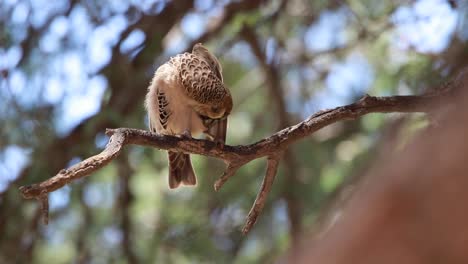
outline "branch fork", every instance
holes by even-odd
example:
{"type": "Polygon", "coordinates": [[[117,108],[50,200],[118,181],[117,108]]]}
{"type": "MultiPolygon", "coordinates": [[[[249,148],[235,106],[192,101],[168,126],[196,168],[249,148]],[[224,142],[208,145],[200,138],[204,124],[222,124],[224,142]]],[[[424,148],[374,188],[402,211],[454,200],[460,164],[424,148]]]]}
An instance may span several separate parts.
{"type": "Polygon", "coordinates": [[[87,176],[100,169],[119,156],[124,146],[132,144],[160,149],[214,157],[223,160],[227,165],[225,172],[214,184],[214,188],[217,192],[242,166],[255,159],[267,157],[267,169],[259,191],[252,207],[247,216],[246,222],[242,230],[245,235],[249,232],[257,220],[267,200],[267,195],[270,191],[283,153],[291,144],[312,134],[319,129],[339,121],[354,119],[369,113],[410,112],[427,112],[433,108],[434,103],[445,97],[446,93],[416,96],[401,96],[377,97],[366,95],[357,102],[344,106],[318,112],[305,120],[293,126],[288,127],[272,135],[253,144],[236,146],[220,145],[212,141],[155,134],[145,130],[127,128],[107,129],[106,133],[110,138],[108,143],[102,152],[86,159],[66,169],[60,170],[58,174],[40,183],[18,188],[25,199],[35,198],[40,202],[43,220],[46,225],[48,221],[48,194],[75,180],[87,176]]]}

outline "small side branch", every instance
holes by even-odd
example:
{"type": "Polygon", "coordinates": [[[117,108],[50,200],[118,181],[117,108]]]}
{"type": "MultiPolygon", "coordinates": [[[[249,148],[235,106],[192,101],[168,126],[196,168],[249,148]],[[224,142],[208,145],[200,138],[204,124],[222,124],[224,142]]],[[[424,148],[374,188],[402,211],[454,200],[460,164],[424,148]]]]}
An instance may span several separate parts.
{"type": "Polygon", "coordinates": [[[67,169],[63,169],[55,176],[45,181],[38,184],[34,184],[27,186],[22,186],[19,188],[24,198],[29,199],[34,198],[42,200],[47,194],[56,190],[62,187],[70,182],[89,175],[93,172],[98,170],[108,164],[112,160],[116,158],[120,153],[124,145],[126,145],[126,138],[124,133],[117,133],[111,137],[105,149],[100,153],[76,164],[67,169]]]}
{"type": "Polygon", "coordinates": [[[222,176],[215,182],[214,187],[215,191],[219,191],[219,190],[230,177],[234,176],[237,171],[243,164],[236,165],[230,164],[229,164],[226,169],[222,176]]]}
{"type": "Polygon", "coordinates": [[[261,213],[266,202],[267,196],[270,191],[276,175],[280,159],[281,154],[276,154],[268,157],[267,162],[267,167],[264,179],[263,180],[261,186],[254,203],[247,217],[247,219],[242,231],[244,235],[248,233],[252,227],[256,222],[258,217],[261,213]]]}
{"type": "Polygon", "coordinates": [[[155,134],[145,130],[127,128],[107,129],[106,134],[111,136],[107,145],[102,152],[61,171],[56,175],[40,183],[27,186],[23,186],[19,188],[24,198],[29,199],[39,199],[43,208],[42,212],[45,223],[47,219],[47,194],[52,192],[75,180],[89,175],[105,166],[120,154],[124,146],[130,144],[150,147],[167,150],[214,157],[223,160],[228,166],[221,178],[217,180],[214,186],[215,190],[219,190],[227,180],[233,176],[239,168],[253,160],[264,157],[268,157],[268,164],[266,174],[254,204],[248,215],[246,224],[243,229],[243,233],[247,233],[255,223],[265,203],[267,195],[270,190],[276,174],[278,165],[281,155],[290,145],[324,127],[342,120],[354,119],[369,113],[412,112],[427,112],[434,109],[434,104],[445,98],[448,93],[417,96],[407,96],[375,97],[367,95],[357,102],[344,106],[318,112],[305,120],[293,126],[288,127],[264,139],[252,144],[236,146],[220,145],[212,141],[161,135],[155,134]]]}

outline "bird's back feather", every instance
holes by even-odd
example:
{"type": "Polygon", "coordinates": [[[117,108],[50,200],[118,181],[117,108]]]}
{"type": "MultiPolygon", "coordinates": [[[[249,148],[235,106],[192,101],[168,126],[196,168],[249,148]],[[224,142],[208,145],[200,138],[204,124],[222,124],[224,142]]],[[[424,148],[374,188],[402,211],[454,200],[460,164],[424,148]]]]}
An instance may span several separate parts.
{"type": "Polygon", "coordinates": [[[201,104],[206,104],[222,102],[226,96],[230,96],[229,91],[224,86],[221,80],[217,76],[208,63],[203,59],[191,53],[183,53],[171,58],[169,62],[172,65],[177,68],[180,80],[185,89],[187,96],[201,104]]]}

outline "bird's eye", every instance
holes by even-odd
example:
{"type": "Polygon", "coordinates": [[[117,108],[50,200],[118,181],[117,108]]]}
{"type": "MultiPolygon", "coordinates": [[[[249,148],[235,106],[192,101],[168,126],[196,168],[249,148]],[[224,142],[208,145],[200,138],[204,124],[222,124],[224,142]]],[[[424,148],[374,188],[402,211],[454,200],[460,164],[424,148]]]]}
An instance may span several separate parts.
{"type": "Polygon", "coordinates": [[[220,110],[220,108],[218,107],[212,107],[211,109],[213,113],[218,113],[220,110]]]}

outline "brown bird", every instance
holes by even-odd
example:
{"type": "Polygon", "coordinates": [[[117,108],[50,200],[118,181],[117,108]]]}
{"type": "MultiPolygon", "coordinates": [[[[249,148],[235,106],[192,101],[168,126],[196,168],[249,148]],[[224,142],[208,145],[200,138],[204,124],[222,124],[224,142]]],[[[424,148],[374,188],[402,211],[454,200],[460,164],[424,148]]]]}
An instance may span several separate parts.
{"type": "MultiPolygon", "coordinates": [[[[207,50],[202,44],[198,43],[193,48],[192,53],[185,53],[177,55],[157,69],[148,90],[145,103],[149,118],[150,131],[165,135],[174,135],[188,137],[199,134],[204,133],[213,141],[224,143],[226,138],[227,124],[227,117],[231,112],[233,104],[230,92],[223,84],[222,69],[220,64],[216,57],[207,50]]],[[[196,178],[189,155],[179,152],[169,152],[169,188],[177,188],[180,184],[189,185],[196,185],[196,178]]]]}

